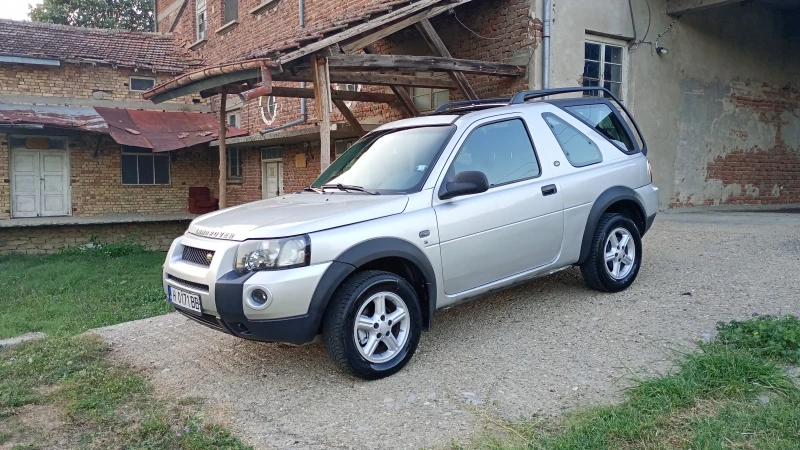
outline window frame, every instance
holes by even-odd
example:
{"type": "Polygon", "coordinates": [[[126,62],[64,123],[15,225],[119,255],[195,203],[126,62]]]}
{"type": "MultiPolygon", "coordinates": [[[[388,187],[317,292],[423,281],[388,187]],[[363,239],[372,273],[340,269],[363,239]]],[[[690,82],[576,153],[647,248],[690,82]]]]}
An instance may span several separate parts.
{"type": "Polygon", "coordinates": [[[121,186],[172,186],[171,169],[172,160],[168,152],[161,153],[153,152],[154,151],[146,152],[141,150],[137,151],[125,151],[124,147],[135,149],[138,147],[122,146],[120,153],[120,166],[121,186]],[[144,156],[148,156],[152,158],[153,164],[153,183],[140,183],[138,159],[144,156]],[[123,168],[122,162],[123,156],[136,156],[136,171],[137,183],[124,183],[123,168]],[[156,157],[168,159],[167,169],[168,183],[156,183],[155,161],[156,157]]]}
{"type": "MultiPolygon", "coordinates": [[[[602,88],[606,80],[604,75],[605,63],[605,52],[606,46],[612,46],[621,48],[621,55],[622,59],[620,64],[621,68],[620,93],[620,102],[623,103],[628,100],[628,45],[626,41],[614,39],[592,34],[586,34],[583,41],[584,49],[584,55],[583,59],[584,67],[584,73],[582,73],[582,79],[587,79],[585,72],[586,57],[585,48],[586,43],[601,45],[600,53],[598,87],[602,88]]],[[[583,87],[590,87],[582,82],[583,87]]],[[[583,96],[591,96],[588,92],[583,96]]]]}
{"type": "Polygon", "coordinates": [[[208,25],[207,2],[210,0],[195,0],[195,33],[196,41],[199,42],[206,40],[208,36],[208,25]],[[201,14],[203,18],[203,31],[201,36],[200,29],[200,18],[201,14]]]}
{"type": "Polygon", "coordinates": [[[551,112],[543,112],[541,115],[542,119],[545,123],[561,149],[565,157],[572,167],[581,168],[590,166],[602,163],[604,160],[602,151],[597,144],[594,139],[590,138],[587,134],[583,132],[563,118],[556,114],[551,112]],[[565,125],[586,138],[594,147],[599,155],[600,159],[597,161],[591,162],[584,164],[576,165],[570,158],[567,151],[561,141],[550,126],[547,120],[550,116],[554,117],[565,125]]]}
{"type": "Polygon", "coordinates": [[[241,129],[241,108],[237,108],[226,111],[226,125],[241,129]],[[229,120],[231,116],[235,116],[235,123],[231,124],[229,120]]]}
{"type": "MultiPolygon", "coordinates": [[[[414,99],[418,97],[429,96],[430,98],[429,104],[432,108],[423,110],[418,108],[420,112],[426,112],[435,111],[438,107],[448,103],[451,101],[450,94],[450,89],[446,88],[442,88],[420,87],[412,86],[409,94],[412,101],[416,106],[414,99]],[[441,105],[436,105],[434,100],[436,93],[447,92],[448,94],[448,98],[446,102],[441,105]],[[419,91],[427,91],[427,93],[418,94],[419,91]]],[[[443,74],[432,74],[428,72],[417,72],[416,76],[425,76],[437,78],[444,78],[443,74]]]]}
{"type": "Polygon", "coordinates": [[[259,108],[261,117],[263,122],[267,125],[272,125],[279,116],[279,102],[277,97],[271,95],[266,97],[267,99],[263,105],[262,104],[264,97],[259,97],[259,108]],[[269,104],[271,100],[274,101],[275,109],[274,115],[270,110],[269,104]],[[270,118],[268,119],[265,112],[270,114],[270,118]]]}
{"type": "MultiPolygon", "coordinates": [[[[437,192],[441,192],[442,186],[449,181],[447,176],[451,168],[454,168],[455,162],[463,150],[465,145],[475,132],[482,127],[498,123],[516,120],[522,122],[526,134],[530,143],[539,172],[536,176],[518,179],[498,184],[490,184],[489,187],[490,192],[494,188],[507,186],[513,184],[532,180],[540,178],[543,174],[542,165],[537,152],[535,143],[530,132],[530,129],[524,117],[520,116],[514,116],[498,118],[494,118],[491,120],[477,124],[465,134],[466,135],[460,143],[458,149],[454,154],[443,173],[442,182],[437,192]]],[[[454,171],[454,175],[458,173],[454,171]]]]}
{"type": "Polygon", "coordinates": [[[133,76],[129,76],[129,92],[144,92],[150,89],[155,86],[157,82],[156,78],[152,77],[133,76]],[[135,79],[152,81],[153,84],[150,88],[142,90],[133,89],[133,80],[135,79]]]}
{"type": "Polygon", "coordinates": [[[242,148],[238,147],[232,147],[226,149],[226,180],[229,181],[240,182],[243,178],[243,169],[242,148]],[[236,166],[238,169],[238,175],[235,176],[231,174],[231,170],[234,166],[231,161],[232,155],[236,154],[237,163],[236,166]]]}

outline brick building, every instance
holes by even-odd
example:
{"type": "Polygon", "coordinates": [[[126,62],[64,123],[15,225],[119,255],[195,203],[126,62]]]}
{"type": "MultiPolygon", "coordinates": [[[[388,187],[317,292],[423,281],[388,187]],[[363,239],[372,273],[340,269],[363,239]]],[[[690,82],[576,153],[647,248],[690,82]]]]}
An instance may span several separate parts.
{"type": "MultiPolygon", "coordinates": [[[[613,89],[636,115],[648,140],[655,181],[661,186],[662,207],[729,204],[783,204],[800,202],[800,97],[798,90],[800,5],[794,0],[646,0],[578,0],[558,3],[546,0],[485,0],[450,2],[446,11],[429,19],[454,58],[506,63],[528,68],[522,77],[508,78],[469,74],[465,76],[479,98],[498,97],[523,89],[599,84],[613,89]],[[544,22],[550,24],[548,46],[542,45],[544,22]]],[[[385,14],[381,7],[400,9],[413,2],[370,0],[157,0],[158,30],[171,32],[179,43],[197,54],[207,66],[268,56],[276,58],[385,14]]],[[[319,172],[321,158],[315,100],[307,100],[307,119],[302,121],[301,100],[266,97],[240,104],[230,95],[225,115],[251,133],[246,137],[226,140],[236,168],[228,186],[231,204],[264,198],[308,185],[319,172]],[[279,129],[263,135],[259,131],[279,129]]],[[[371,54],[436,55],[413,22],[413,14],[382,25],[387,35],[369,46],[371,54]]],[[[401,103],[354,102],[348,106],[365,129],[409,114],[401,103]]],[[[446,101],[465,98],[457,86],[404,87],[422,112],[446,101]]],[[[333,107],[331,158],[358,135],[333,107]]],[[[394,88],[363,83],[339,83],[334,89],[392,93],[394,88]]],[[[344,38],[341,49],[349,53],[362,51],[351,47],[353,38],[344,38]]],[[[297,83],[275,81],[274,85],[300,87],[297,83]]],[[[433,75],[448,81],[447,73],[438,70],[433,75]]],[[[404,73],[371,71],[372,75],[404,73]]]]}
{"type": "Polygon", "coordinates": [[[0,253],[12,251],[49,252],[63,246],[87,240],[93,235],[103,238],[117,234],[122,238],[133,231],[152,246],[160,249],[190,217],[187,213],[187,190],[194,186],[216,186],[218,160],[207,144],[219,132],[210,107],[198,97],[189,96],[157,106],[142,100],[140,92],[199,65],[198,59],[175,44],[168,35],[87,29],[2,20],[0,24],[0,253]],[[211,129],[207,136],[188,135],[182,140],[172,132],[175,124],[157,130],[152,121],[178,122],[188,120],[194,125],[211,129]],[[146,129],[131,129],[144,123],[146,129]],[[114,116],[113,123],[102,114],[114,116]]]}

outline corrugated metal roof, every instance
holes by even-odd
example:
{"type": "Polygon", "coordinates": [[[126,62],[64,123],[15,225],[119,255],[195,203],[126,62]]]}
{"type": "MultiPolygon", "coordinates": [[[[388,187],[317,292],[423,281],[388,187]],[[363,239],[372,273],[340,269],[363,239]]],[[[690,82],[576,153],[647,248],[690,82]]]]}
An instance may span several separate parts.
{"type": "MultiPolygon", "coordinates": [[[[158,152],[181,149],[216,140],[219,133],[219,120],[215,115],[200,113],[132,110],[97,107],[96,112],[104,118],[113,139],[120,144],[139,147],[150,148],[158,152]]],[[[227,130],[227,136],[234,137],[246,135],[245,131],[229,126],[227,130]]]]}
{"type": "Polygon", "coordinates": [[[88,107],[80,107],[33,105],[0,104],[0,125],[38,125],[55,128],[89,131],[90,132],[108,133],[105,120],[100,116],[94,108],[88,107]]]}

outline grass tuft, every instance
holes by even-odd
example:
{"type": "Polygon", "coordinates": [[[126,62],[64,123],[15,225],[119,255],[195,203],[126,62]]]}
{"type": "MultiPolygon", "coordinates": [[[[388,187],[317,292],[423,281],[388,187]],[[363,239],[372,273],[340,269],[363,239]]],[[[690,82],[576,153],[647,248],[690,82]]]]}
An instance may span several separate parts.
{"type": "Polygon", "coordinates": [[[721,331],[719,341],[702,345],[699,352],[686,355],[670,375],[640,380],[627,393],[627,399],[619,405],[592,408],[568,415],[556,421],[539,418],[499,423],[500,435],[485,436],[476,443],[475,448],[501,450],[525,449],[564,450],[593,449],[672,449],[676,448],[709,449],[738,448],[779,449],[800,448],[800,390],[774,361],[785,360],[792,343],[795,324],[794,319],[756,319],[737,323],[730,328],[742,331],[721,331]],[[731,345],[733,337],[756,330],[766,339],[737,339],[737,345],[731,345]]]}
{"type": "Polygon", "coordinates": [[[4,411],[0,425],[0,444],[13,443],[11,448],[36,448],[34,444],[47,447],[58,446],[63,442],[74,442],[85,448],[156,450],[160,449],[203,450],[221,449],[240,450],[250,449],[221,427],[204,424],[197,416],[198,409],[195,401],[190,404],[178,403],[171,408],[176,412],[168,414],[169,406],[163,401],[155,399],[149,386],[143,378],[128,367],[109,363],[105,358],[109,348],[97,335],[82,335],[73,337],[53,337],[37,341],[30,341],[0,351],[0,410],[4,411]],[[49,426],[51,422],[64,423],[46,430],[30,424],[42,411],[43,406],[52,417],[47,419],[49,426]],[[35,403],[39,409],[29,409],[35,403]]]}
{"type": "Polygon", "coordinates": [[[778,317],[770,316],[758,316],[752,319],[744,321],[732,321],[728,323],[718,323],[717,327],[718,335],[717,340],[722,344],[749,350],[753,354],[762,358],[771,359],[781,362],[800,364],[800,320],[793,316],[778,317]]]}

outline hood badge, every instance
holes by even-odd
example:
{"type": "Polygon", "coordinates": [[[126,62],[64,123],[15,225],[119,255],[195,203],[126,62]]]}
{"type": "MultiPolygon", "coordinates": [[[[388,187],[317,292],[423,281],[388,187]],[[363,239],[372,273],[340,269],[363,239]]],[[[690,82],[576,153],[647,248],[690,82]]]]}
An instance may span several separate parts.
{"type": "Polygon", "coordinates": [[[201,227],[196,227],[194,234],[205,237],[220,239],[234,239],[235,233],[226,232],[200,228],[201,227]]]}

